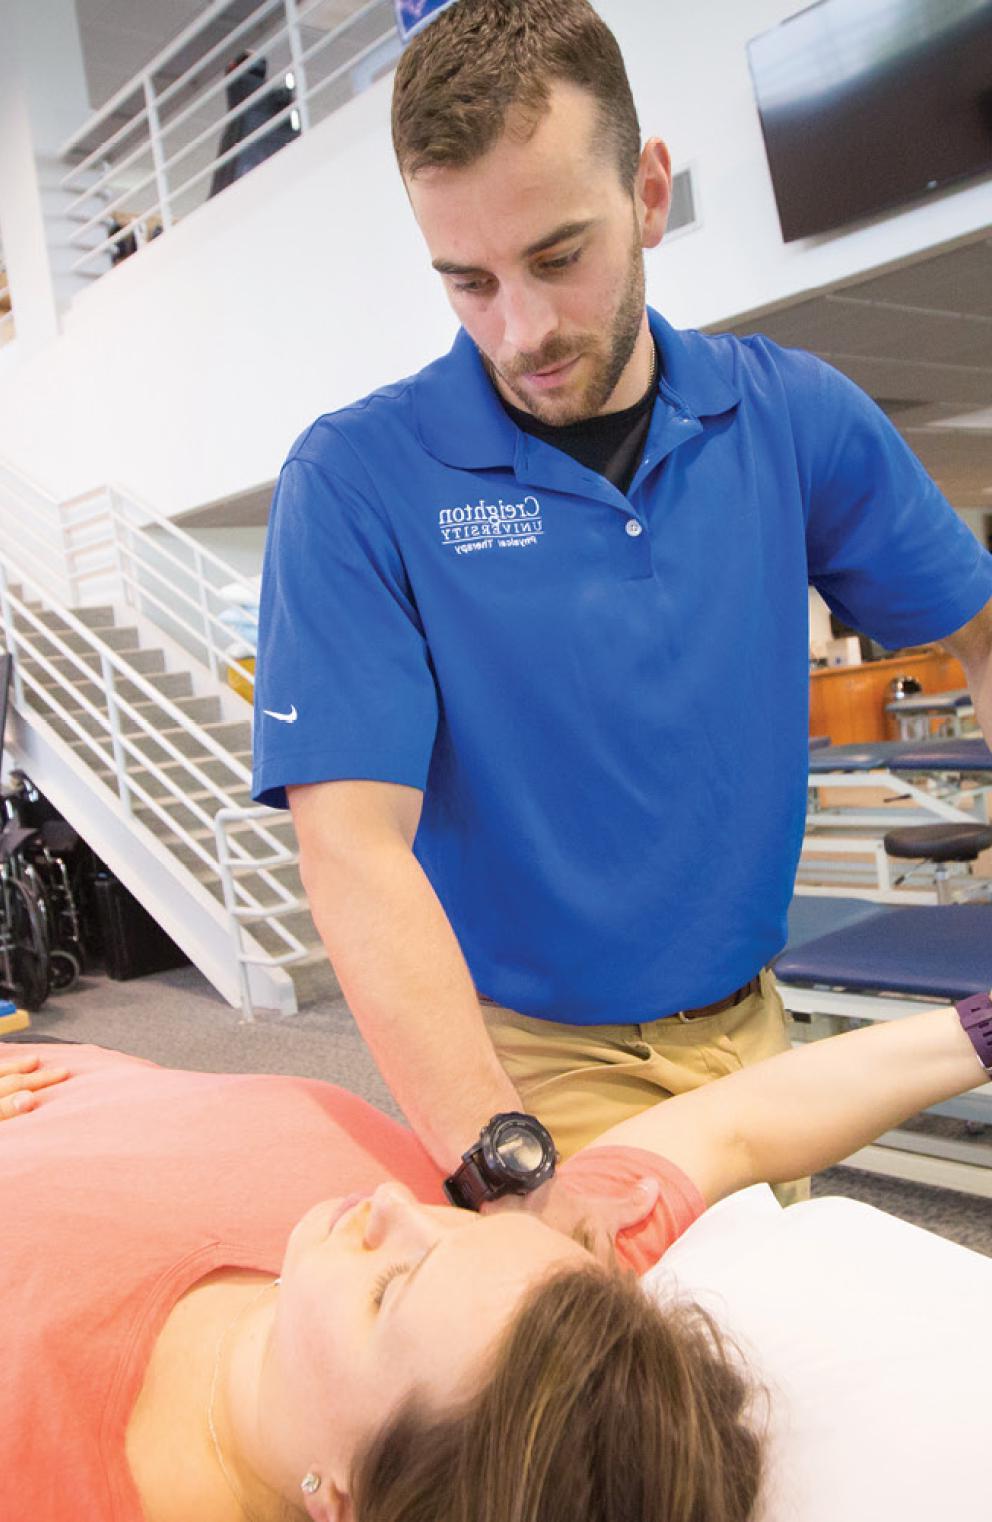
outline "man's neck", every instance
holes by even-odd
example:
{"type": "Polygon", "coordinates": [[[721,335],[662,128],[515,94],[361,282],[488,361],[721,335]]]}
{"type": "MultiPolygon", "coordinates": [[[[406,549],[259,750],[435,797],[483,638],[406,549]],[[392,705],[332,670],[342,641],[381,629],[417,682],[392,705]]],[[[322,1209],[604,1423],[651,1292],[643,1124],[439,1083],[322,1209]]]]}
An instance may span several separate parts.
{"type": "Polygon", "coordinates": [[[642,399],[650,384],[654,375],[656,348],[645,311],[632,355],[609,399],[596,415],[600,416],[625,410],[635,405],[642,399]]]}

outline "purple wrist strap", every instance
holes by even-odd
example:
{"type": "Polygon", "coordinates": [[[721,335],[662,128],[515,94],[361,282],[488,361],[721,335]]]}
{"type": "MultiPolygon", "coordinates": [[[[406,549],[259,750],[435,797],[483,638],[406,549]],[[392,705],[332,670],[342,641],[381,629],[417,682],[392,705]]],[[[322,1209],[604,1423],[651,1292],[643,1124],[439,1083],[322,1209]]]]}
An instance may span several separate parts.
{"type": "Polygon", "coordinates": [[[992,1001],[988,994],[977,994],[957,1002],[955,1006],[964,1029],[974,1046],[979,1059],[989,1078],[992,1079],[992,1001]]]}

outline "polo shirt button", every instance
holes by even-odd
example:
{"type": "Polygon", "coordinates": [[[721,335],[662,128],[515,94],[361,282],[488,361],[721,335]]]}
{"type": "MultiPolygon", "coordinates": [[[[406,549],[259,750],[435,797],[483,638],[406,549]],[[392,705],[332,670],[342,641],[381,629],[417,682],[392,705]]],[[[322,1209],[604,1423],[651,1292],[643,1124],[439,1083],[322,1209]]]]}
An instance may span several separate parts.
{"type": "Polygon", "coordinates": [[[641,523],[635,519],[629,518],[626,523],[625,528],[626,532],[630,537],[635,538],[641,535],[643,531],[643,527],[641,523]]]}

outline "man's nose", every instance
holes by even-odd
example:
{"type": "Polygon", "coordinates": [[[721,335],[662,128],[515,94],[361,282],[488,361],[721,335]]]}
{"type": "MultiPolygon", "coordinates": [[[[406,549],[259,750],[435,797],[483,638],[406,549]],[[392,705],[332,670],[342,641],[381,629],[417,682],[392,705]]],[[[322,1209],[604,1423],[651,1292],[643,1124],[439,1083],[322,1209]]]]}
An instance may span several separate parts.
{"type": "Polygon", "coordinates": [[[502,287],[504,345],[515,355],[538,356],[546,342],[555,334],[557,327],[557,316],[547,293],[531,282],[522,282],[518,285],[502,287]]]}
{"type": "Polygon", "coordinates": [[[392,1237],[401,1237],[405,1244],[413,1246],[432,1241],[431,1223],[427,1212],[408,1188],[394,1180],[378,1186],[371,1197],[364,1232],[364,1245],[371,1250],[380,1246],[392,1237]]]}

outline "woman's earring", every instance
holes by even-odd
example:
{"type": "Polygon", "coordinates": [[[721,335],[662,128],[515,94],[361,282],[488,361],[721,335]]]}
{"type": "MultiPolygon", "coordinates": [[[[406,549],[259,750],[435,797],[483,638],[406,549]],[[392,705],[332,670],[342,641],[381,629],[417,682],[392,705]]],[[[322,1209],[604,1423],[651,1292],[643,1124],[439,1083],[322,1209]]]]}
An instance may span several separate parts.
{"type": "Polygon", "coordinates": [[[312,1495],[318,1491],[322,1482],[320,1476],[311,1470],[304,1477],[300,1483],[300,1488],[302,1492],[308,1495],[312,1495]]]}

